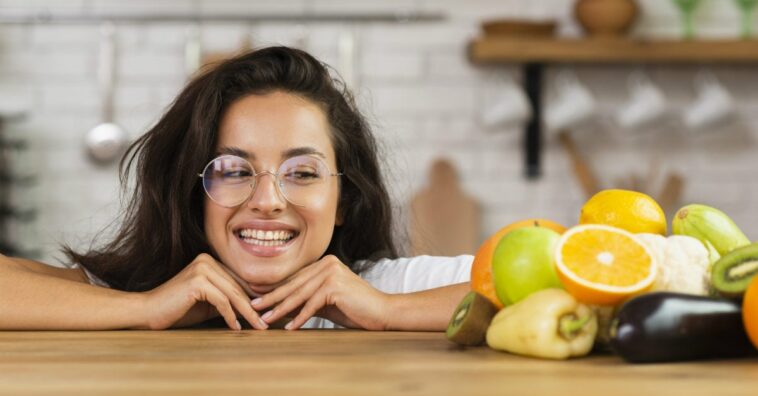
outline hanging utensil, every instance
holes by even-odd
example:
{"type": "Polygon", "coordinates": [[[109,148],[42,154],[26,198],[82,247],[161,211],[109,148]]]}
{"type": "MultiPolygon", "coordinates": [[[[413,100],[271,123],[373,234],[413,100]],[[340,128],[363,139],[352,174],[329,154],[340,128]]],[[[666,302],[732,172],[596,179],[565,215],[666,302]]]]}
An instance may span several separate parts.
{"type": "Polygon", "coordinates": [[[121,155],[128,141],[127,135],[123,128],[114,122],[114,92],[117,56],[116,47],[115,27],[112,23],[108,22],[101,26],[101,37],[99,53],[98,78],[102,104],[102,122],[90,130],[85,137],[85,146],[90,157],[95,163],[104,164],[111,163],[121,155]]]}
{"type": "Polygon", "coordinates": [[[567,153],[573,165],[573,171],[581,186],[585,194],[588,198],[591,197],[600,190],[599,183],[597,178],[593,170],[586,159],[577,148],[572,136],[567,131],[563,131],[558,134],[562,146],[567,153]]]}
{"type": "Polygon", "coordinates": [[[358,84],[356,66],[357,61],[356,60],[357,53],[356,48],[357,47],[355,34],[350,27],[340,33],[338,39],[338,63],[339,71],[343,80],[348,88],[355,90],[358,84]]]}
{"type": "Polygon", "coordinates": [[[201,43],[200,30],[199,25],[195,24],[187,28],[187,35],[184,50],[184,57],[185,75],[187,79],[191,78],[202,66],[202,50],[201,43]]]}
{"type": "Polygon", "coordinates": [[[672,215],[678,205],[685,186],[685,177],[676,172],[672,172],[668,174],[657,200],[664,211],[667,215],[672,215]]]}

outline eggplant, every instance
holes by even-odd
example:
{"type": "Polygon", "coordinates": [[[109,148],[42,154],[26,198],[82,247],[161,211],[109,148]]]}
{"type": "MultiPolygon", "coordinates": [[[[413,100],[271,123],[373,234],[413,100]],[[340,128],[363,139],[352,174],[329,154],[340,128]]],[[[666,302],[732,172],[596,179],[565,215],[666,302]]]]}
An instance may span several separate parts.
{"type": "Polygon", "coordinates": [[[755,353],[755,349],[750,342],[743,325],[740,301],[668,292],[654,292],[635,297],[623,304],[616,314],[611,325],[611,349],[626,360],[637,363],[683,361],[688,360],[744,357],[755,353]]]}

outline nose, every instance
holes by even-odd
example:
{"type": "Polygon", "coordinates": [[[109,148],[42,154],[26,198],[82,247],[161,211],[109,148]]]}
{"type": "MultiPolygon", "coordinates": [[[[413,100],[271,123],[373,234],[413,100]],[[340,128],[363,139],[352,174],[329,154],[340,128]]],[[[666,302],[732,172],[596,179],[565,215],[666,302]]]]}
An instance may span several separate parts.
{"type": "Polygon", "coordinates": [[[256,174],[255,178],[255,182],[251,196],[247,202],[247,207],[251,210],[265,214],[272,213],[277,213],[283,211],[286,207],[287,203],[276,184],[278,179],[274,173],[267,171],[263,171],[256,174]]]}

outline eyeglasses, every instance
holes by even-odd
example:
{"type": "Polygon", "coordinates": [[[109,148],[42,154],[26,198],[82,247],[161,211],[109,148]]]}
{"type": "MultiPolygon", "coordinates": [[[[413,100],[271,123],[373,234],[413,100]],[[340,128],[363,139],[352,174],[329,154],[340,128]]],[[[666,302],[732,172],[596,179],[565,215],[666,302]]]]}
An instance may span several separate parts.
{"type": "Polygon", "coordinates": [[[245,159],[234,155],[222,155],[208,162],[203,172],[197,175],[202,179],[204,189],[209,198],[219,205],[226,207],[235,207],[248,200],[255,190],[258,177],[267,174],[275,178],[275,184],[280,195],[291,204],[298,206],[311,206],[327,195],[331,177],[343,175],[340,173],[332,173],[324,162],[319,158],[309,155],[302,155],[286,159],[279,167],[277,172],[264,171],[256,172],[252,165],[245,159]]]}

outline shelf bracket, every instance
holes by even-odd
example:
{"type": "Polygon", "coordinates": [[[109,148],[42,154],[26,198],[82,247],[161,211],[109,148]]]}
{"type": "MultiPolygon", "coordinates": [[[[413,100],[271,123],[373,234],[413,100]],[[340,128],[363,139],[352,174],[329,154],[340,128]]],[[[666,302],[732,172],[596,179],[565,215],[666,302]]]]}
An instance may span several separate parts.
{"type": "Polygon", "coordinates": [[[541,125],[542,115],[542,105],[541,107],[544,64],[540,63],[527,63],[523,65],[524,77],[524,87],[531,106],[533,115],[525,127],[523,143],[524,147],[525,175],[527,179],[534,180],[539,178],[542,172],[541,165],[542,137],[541,125]]]}

